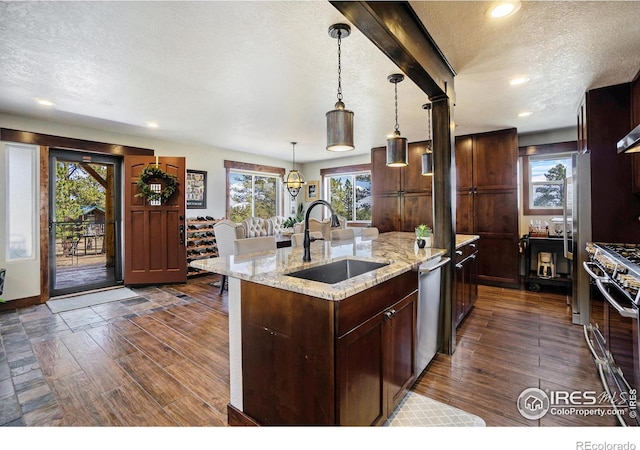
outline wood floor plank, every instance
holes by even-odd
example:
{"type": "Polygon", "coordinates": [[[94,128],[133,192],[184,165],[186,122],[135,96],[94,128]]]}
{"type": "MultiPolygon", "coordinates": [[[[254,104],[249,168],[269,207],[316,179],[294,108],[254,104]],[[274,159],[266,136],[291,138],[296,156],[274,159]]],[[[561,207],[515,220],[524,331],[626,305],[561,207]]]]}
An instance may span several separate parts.
{"type": "Polygon", "coordinates": [[[221,413],[197,398],[193,396],[186,396],[166,406],[164,409],[169,416],[180,426],[204,426],[208,427],[217,426],[226,426],[227,419],[227,415],[221,413]]]}
{"type": "Polygon", "coordinates": [[[118,364],[102,350],[98,344],[85,332],[79,332],[61,338],[84,372],[97,388],[99,393],[106,392],[131,381],[130,377],[126,374],[118,364]]]}
{"type": "Polygon", "coordinates": [[[80,372],[72,375],[51,380],[50,384],[60,407],[63,411],[64,417],[62,424],[65,426],[118,426],[122,425],[106,401],[97,393],[95,385],[90,381],[84,372],[80,372]]]}
{"type": "Polygon", "coordinates": [[[117,387],[103,394],[103,398],[107,401],[123,426],[147,426],[151,427],[160,426],[174,426],[178,424],[149,396],[135,383],[131,382],[117,387]]]}
{"type": "Polygon", "coordinates": [[[137,348],[115,331],[114,327],[107,325],[102,326],[86,330],[86,332],[101,348],[104,352],[114,359],[138,351],[137,348]]]}
{"type": "Polygon", "coordinates": [[[184,359],[184,357],[162,341],[154,337],[128,320],[114,322],[110,325],[116,330],[129,342],[148,356],[155,362],[163,367],[178,363],[184,359]]]}
{"type": "Polygon", "coordinates": [[[147,394],[163,407],[178,400],[183,397],[190,395],[190,391],[187,389],[177,380],[141,352],[135,352],[116,359],[116,361],[134,381],[138,383],[147,394]]]}
{"type": "Polygon", "coordinates": [[[44,376],[55,379],[64,377],[81,371],[81,368],[67,348],[59,338],[56,338],[47,340],[35,342],[31,345],[38,360],[44,376]]]}

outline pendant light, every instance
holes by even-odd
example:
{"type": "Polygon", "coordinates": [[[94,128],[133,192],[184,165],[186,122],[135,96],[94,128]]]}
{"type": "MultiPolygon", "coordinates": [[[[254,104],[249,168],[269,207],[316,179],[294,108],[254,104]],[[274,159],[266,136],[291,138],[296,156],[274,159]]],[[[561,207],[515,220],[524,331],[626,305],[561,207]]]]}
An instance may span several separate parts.
{"type": "Polygon", "coordinates": [[[338,87],[337,98],[338,100],[335,104],[335,109],[326,113],[327,125],[327,150],[336,152],[349,151],[354,149],[353,130],[353,119],[354,115],[353,111],[345,110],[345,105],[342,100],[341,71],[341,39],[350,36],[350,25],[338,23],[331,26],[328,32],[331,37],[338,40],[338,87]]]}
{"type": "Polygon", "coordinates": [[[386,148],[387,166],[394,167],[402,167],[408,165],[408,148],[407,139],[401,136],[399,129],[398,118],[397,84],[405,79],[403,74],[393,74],[388,76],[388,81],[394,84],[395,88],[395,130],[393,136],[387,139],[386,148]]]}
{"type": "Polygon", "coordinates": [[[292,200],[295,200],[302,186],[306,184],[303,177],[301,173],[295,169],[295,146],[298,142],[291,142],[293,149],[293,160],[292,169],[289,173],[286,178],[285,184],[287,189],[291,196],[292,200]]]}
{"type": "Polygon", "coordinates": [[[428,137],[425,152],[422,156],[422,175],[425,176],[433,175],[433,146],[431,134],[431,130],[432,116],[431,117],[432,103],[427,103],[422,105],[423,109],[427,110],[428,114],[428,137]]]}

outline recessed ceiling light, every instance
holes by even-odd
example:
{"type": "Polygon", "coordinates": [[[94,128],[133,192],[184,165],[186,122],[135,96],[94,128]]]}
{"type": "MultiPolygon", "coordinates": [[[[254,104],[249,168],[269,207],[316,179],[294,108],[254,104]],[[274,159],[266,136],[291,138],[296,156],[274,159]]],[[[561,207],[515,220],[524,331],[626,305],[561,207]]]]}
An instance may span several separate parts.
{"type": "Polygon", "coordinates": [[[527,117],[533,114],[532,113],[531,111],[524,111],[520,113],[519,112],[518,117],[527,117]]]}
{"type": "Polygon", "coordinates": [[[519,76],[510,80],[510,85],[512,85],[514,86],[528,83],[530,80],[530,78],[526,76],[519,76]]]}
{"type": "Polygon", "coordinates": [[[501,18],[509,16],[513,14],[519,10],[521,5],[520,1],[505,1],[497,3],[487,10],[487,16],[494,18],[501,18]]]}
{"type": "Polygon", "coordinates": [[[146,125],[149,128],[154,128],[154,129],[159,127],[159,126],[156,122],[148,121],[147,120],[146,125]]]}
{"type": "Polygon", "coordinates": [[[36,101],[39,105],[49,107],[54,106],[54,103],[49,100],[45,99],[38,98],[36,101]]]}

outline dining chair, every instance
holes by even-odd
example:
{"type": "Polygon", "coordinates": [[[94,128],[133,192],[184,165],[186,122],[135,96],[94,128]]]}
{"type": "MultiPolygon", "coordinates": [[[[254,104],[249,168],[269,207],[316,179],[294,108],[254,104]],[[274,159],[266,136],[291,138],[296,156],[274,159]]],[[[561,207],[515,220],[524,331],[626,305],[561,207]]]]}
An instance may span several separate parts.
{"type": "Polygon", "coordinates": [[[333,229],[331,232],[331,241],[340,240],[346,240],[353,239],[355,238],[355,234],[353,228],[348,228],[344,229],[333,229]]]}
{"type": "Polygon", "coordinates": [[[277,250],[277,245],[275,236],[259,236],[261,237],[256,237],[240,239],[235,240],[234,243],[235,255],[243,255],[249,253],[259,252],[273,250],[277,250]]]}
{"type": "MultiPolygon", "coordinates": [[[[213,227],[218,251],[218,257],[224,257],[234,255],[235,251],[234,242],[238,239],[244,237],[244,230],[240,225],[230,220],[224,219],[215,223],[213,227]]],[[[227,275],[222,275],[220,283],[220,295],[224,291],[227,280],[227,275]]]]}
{"type": "Polygon", "coordinates": [[[365,227],[367,228],[362,228],[361,235],[362,238],[371,239],[376,239],[379,235],[379,229],[376,227],[365,227]]]}
{"type": "MultiPolygon", "coordinates": [[[[295,233],[291,235],[292,247],[301,247],[303,246],[304,238],[304,233],[295,233]]],[[[323,235],[322,232],[318,231],[310,231],[310,237],[312,237],[318,239],[323,239],[323,235]]]]}

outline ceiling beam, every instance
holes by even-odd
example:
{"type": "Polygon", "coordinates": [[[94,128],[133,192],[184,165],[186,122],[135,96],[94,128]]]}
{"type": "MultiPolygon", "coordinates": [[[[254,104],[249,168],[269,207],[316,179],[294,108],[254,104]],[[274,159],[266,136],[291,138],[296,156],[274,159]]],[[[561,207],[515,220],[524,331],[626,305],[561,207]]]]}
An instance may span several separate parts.
{"type": "Polygon", "coordinates": [[[408,2],[362,1],[329,1],[339,11],[386,55],[419,87],[431,98],[446,96],[455,102],[454,85],[455,72],[442,53],[408,2]]]}

